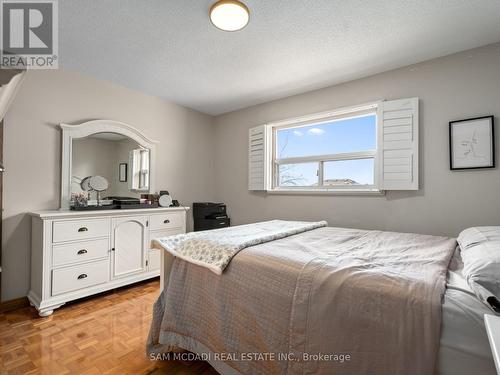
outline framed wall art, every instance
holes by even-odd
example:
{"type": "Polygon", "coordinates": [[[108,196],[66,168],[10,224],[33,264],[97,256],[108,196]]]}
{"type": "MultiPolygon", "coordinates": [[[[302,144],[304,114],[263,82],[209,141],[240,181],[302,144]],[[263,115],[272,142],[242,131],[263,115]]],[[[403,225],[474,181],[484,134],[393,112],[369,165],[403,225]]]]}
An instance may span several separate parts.
{"type": "Polygon", "coordinates": [[[449,129],[450,159],[450,170],[456,170],[495,168],[495,151],[494,128],[494,116],[485,116],[481,117],[449,122],[449,129]]]}

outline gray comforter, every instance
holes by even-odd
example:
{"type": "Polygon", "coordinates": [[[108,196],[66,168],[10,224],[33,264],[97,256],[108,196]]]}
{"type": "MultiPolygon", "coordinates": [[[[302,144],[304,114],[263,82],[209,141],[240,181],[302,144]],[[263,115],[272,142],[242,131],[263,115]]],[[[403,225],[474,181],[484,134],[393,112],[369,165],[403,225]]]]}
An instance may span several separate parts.
{"type": "Polygon", "coordinates": [[[444,292],[447,267],[456,244],[454,239],[422,235],[334,228],[321,228],[244,249],[237,254],[221,276],[207,269],[176,258],[173,265],[168,290],[162,294],[154,307],[153,321],[148,340],[148,351],[151,355],[184,349],[201,354],[222,374],[433,374],[440,336],[441,300],[444,292]]]}

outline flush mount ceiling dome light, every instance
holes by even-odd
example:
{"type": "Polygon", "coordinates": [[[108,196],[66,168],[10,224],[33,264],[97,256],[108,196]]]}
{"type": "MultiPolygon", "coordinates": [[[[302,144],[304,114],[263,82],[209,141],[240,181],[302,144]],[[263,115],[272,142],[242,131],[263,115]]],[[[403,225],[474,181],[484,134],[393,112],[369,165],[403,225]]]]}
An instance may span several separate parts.
{"type": "Polygon", "coordinates": [[[212,24],[216,27],[224,31],[237,31],[243,29],[248,24],[249,18],[249,10],[246,5],[239,1],[235,0],[219,0],[211,6],[209,14],[212,24]]]}

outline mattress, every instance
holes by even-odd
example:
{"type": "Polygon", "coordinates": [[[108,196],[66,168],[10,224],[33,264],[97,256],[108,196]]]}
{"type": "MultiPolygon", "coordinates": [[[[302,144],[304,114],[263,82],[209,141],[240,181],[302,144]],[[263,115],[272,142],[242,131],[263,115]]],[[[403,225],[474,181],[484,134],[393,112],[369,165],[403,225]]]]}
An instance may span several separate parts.
{"type": "Polygon", "coordinates": [[[462,273],[463,266],[458,248],[457,248],[450,264],[447,279],[447,287],[444,297],[442,308],[442,327],[439,354],[438,355],[437,373],[441,375],[492,375],[496,374],[495,367],[484,324],[484,314],[492,314],[492,311],[479,301],[468,285],[462,273]]]}

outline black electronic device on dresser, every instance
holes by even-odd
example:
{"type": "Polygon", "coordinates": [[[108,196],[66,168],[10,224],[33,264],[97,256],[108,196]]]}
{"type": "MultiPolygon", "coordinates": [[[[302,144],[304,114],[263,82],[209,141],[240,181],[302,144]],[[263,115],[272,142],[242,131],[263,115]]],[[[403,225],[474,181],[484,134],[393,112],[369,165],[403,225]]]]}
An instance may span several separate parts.
{"type": "Polygon", "coordinates": [[[214,229],[228,227],[230,226],[230,219],[227,214],[226,209],[226,205],[222,203],[202,202],[194,202],[193,205],[194,231],[198,231],[214,229]]]}

